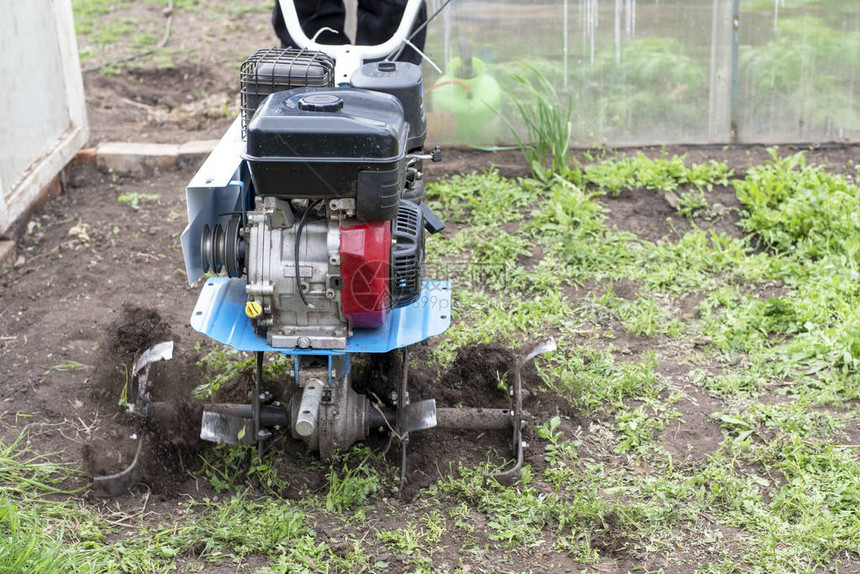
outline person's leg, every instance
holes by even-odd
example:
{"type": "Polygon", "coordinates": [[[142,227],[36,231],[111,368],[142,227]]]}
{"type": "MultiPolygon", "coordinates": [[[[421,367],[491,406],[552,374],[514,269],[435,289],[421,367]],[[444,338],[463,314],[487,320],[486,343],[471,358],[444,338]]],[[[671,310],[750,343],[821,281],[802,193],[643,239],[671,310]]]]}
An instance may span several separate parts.
{"type": "MultiPolygon", "coordinates": [[[[294,0],[299,20],[306,35],[311,39],[322,27],[328,27],[340,32],[336,34],[327,31],[320,34],[316,41],[322,44],[345,44],[350,42],[344,32],[345,11],[343,0],[294,0]]],[[[276,34],[281,41],[282,47],[294,46],[286,26],[279,4],[276,0],[272,16],[272,23],[276,34]]]]}
{"type": "MultiPolygon", "coordinates": [[[[360,45],[377,45],[385,42],[392,36],[399,26],[407,0],[359,0],[358,5],[356,43],[360,45]]],[[[417,64],[421,63],[421,56],[410,47],[406,47],[398,59],[417,64]]],[[[426,37],[426,27],[409,41],[423,51],[426,37]]],[[[426,4],[422,4],[413,27],[413,31],[427,20],[426,4]]]]}

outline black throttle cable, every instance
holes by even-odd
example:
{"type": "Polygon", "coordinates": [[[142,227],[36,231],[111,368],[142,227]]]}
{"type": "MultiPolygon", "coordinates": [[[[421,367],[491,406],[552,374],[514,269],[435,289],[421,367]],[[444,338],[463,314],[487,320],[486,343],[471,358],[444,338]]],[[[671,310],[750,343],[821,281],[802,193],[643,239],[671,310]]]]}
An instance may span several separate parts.
{"type": "Polygon", "coordinates": [[[296,232],[295,247],[294,255],[295,271],[296,284],[299,295],[304,305],[310,308],[315,308],[307,300],[305,295],[300,276],[300,265],[299,260],[300,244],[304,228],[308,214],[318,206],[324,200],[316,200],[315,202],[310,203],[302,215],[299,225],[296,232]]]}

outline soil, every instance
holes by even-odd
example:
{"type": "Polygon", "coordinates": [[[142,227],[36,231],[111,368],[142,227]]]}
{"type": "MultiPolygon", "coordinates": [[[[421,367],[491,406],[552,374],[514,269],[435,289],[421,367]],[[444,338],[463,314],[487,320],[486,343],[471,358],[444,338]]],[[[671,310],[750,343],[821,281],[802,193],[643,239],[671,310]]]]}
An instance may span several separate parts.
{"type": "MultiPolygon", "coordinates": [[[[60,452],[60,457],[94,474],[118,472],[132,460],[137,443],[130,437],[142,428],[117,405],[128,371],[144,348],[169,338],[176,344],[173,361],[153,365],[153,379],[158,381],[152,400],[172,404],[148,430],[142,481],[152,494],[149,510],[170,512],[182,497],[218,496],[200,475],[199,406],[189,399],[190,391],[202,378],[199,356],[213,347],[210,342],[190,329],[187,321],[199,289],[187,284],[177,236],[185,226],[183,188],[194,172],[181,169],[161,171],[144,178],[119,177],[77,166],[64,193],[37,215],[20,245],[19,263],[0,272],[0,334],[0,370],[13,374],[0,389],[0,438],[8,444],[29,423],[28,443],[37,452],[60,452]],[[137,211],[117,197],[134,193],[158,194],[157,199],[142,200],[137,211]]],[[[409,373],[412,399],[435,398],[440,406],[470,405],[506,409],[511,404],[498,382],[512,380],[513,351],[495,343],[463,348],[446,370],[414,369],[409,373]]],[[[487,460],[500,464],[511,456],[508,433],[436,431],[412,434],[405,500],[420,499],[420,490],[445,476],[487,460]]],[[[679,464],[701,464],[721,441],[720,428],[709,415],[719,408],[708,394],[683,382],[689,367],[682,357],[694,351],[694,341],[681,348],[670,342],[656,347],[659,372],[682,391],[684,397],[674,406],[682,416],[662,433],[664,445],[679,464]]],[[[654,241],[666,236],[665,219],[674,217],[665,200],[652,192],[641,192],[604,198],[614,225],[654,241]]],[[[584,436],[582,450],[587,453],[592,438],[582,431],[599,421],[599,415],[582,415],[566,400],[549,393],[531,365],[524,369],[524,406],[537,423],[561,414],[566,435],[584,436]]],[[[296,498],[326,491],[326,476],[300,443],[277,440],[279,475],[291,478],[281,497],[296,498]]],[[[525,166],[513,155],[456,150],[448,156],[456,171],[503,165],[508,176],[525,175],[525,166]]],[[[608,527],[591,542],[607,557],[599,570],[621,572],[640,562],[625,539],[613,537],[608,527]]],[[[605,327],[614,331],[620,360],[635,360],[656,342],[628,335],[610,320],[605,327]]],[[[527,430],[526,462],[538,473],[545,465],[539,439],[527,430]]],[[[747,164],[748,150],[722,150],[719,157],[742,171],[747,164]]],[[[242,401],[249,381],[248,377],[224,388],[223,398],[242,401]]],[[[612,287],[620,297],[635,299],[636,285],[621,280],[612,287]]],[[[722,221],[696,221],[700,226],[715,225],[735,234],[731,212],[722,221]]],[[[391,444],[388,463],[378,471],[396,475],[397,447],[391,444]]],[[[394,490],[379,492],[381,509],[397,503],[394,490]]],[[[383,450],[389,442],[381,433],[367,441],[372,449],[383,450]]],[[[828,161],[832,152],[840,159],[856,150],[814,153],[816,160],[828,161]]],[[[367,366],[370,373],[399,372],[396,365],[367,366]]],[[[429,350],[429,342],[412,351],[421,365],[429,350]]],[[[408,568],[393,555],[387,560],[395,572],[408,568]]],[[[120,499],[120,504],[139,505],[135,492],[120,499]]],[[[728,206],[732,206],[730,190],[715,190],[728,206]]],[[[673,218],[676,231],[690,225],[686,219],[673,218]]],[[[694,312],[697,299],[691,295],[686,312],[694,312]]],[[[572,289],[570,297],[586,296],[584,289],[572,289]]],[[[455,544],[435,556],[443,559],[455,544]]]]}
{"type": "MultiPolygon", "coordinates": [[[[195,173],[189,169],[162,170],[143,177],[122,177],[78,165],[70,174],[64,193],[35,216],[19,245],[20,260],[0,273],[0,372],[6,373],[0,389],[0,438],[8,445],[29,424],[28,446],[38,453],[54,453],[94,474],[120,471],[132,460],[136,443],[130,436],[143,430],[118,404],[130,368],[143,350],[162,339],[175,341],[174,360],[153,366],[153,379],[158,381],[152,400],[172,405],[148,431],[149,450],[142,480],[157,498],[150,510],[170,512],[181,497],[215,496],[209,484],[193,474],[200,469],[199,409],[188,396],[203,374],[197,359],[214,346],[187,323],[200,287],[187,284],[178,237],[186,225],[184,187],[195,173]],[[134,193],[155,195],[135,208],[118,198],[134,193]]],[[[230,122],[238,86],[230,66],[261,45],[238,34],[228,53],[205,49],[193,56],[174,55],[174,69],[154,69],[146,64],[118,75],[87,74],[85,79],[92,146],[105,141],[179,142],[220,137],[230,122]]],[[[409,376],[414,399],[435,397],[440,406],[468,405],[507,408],[510,402],[498,381],[511,382],[515,354],[498,344],[461,348],[456,360],[443,372],[415,369],[409,376]]],[[[443,475],[486,460],[501,462],[510,456],[510,439],[500,433],[439,432],[414,434],[410,446],[410,474],[405,501],[443,475]]],[[[665,198],[650,192],[632,191],[604,199],[611,225],[654,241],[691,226],[687,219],[677,217],[665,198]]],[[[673,456],[694,461],[714,450],[720,441],[719,429],[710,418],[714,400],[700,390],[685,388],[677,426],[664,430],[664,443],[673,456]]],[[[566,433],[589,428],[592,420],[573,409],[569,402],[548,392],[532,365],[524,369],[524,406],[538,423],[560,413],[566,433]]],[[[431,181],[445,174],[494,168],[510,178],[528,174],[519,153],[452,149],[439,167],[433,166],[427,177],[431,181]]],[[[280,474],[291,478],[289,491],[278,494],[296,498],[325,489],[325,471],[308,465],[311,460],[302,445],[278,440],[280,474]]],[[[718,148],[656,147],[642,149],[647,155],[686,153],[690,161],[725,160],[738,173],[768,157],[764,147],[718,148]]],[[[712,192],[725,209],[714,218],[697,220],[695,224],[737,236],[737,202],[730,188],[712,192]]],[[[641,563],[626,553],[623,538],[592,541],[611,558],[597,569],[608,573],[641,563]]],[[[808,161],[839,169],[860,157],[860,147],[811,150],[808,161]]],[[[688,349],[658,348],[659,369],[666,377],[681,379],[685,368],[680,357],[688,349]]],[[[174,35],[207,47],[217,46],[179,12],[174,35]]],[[[644,342],[616,328],[616,344],[631,361],[644,349],[644,342]]],[[[527,463],[539,470],[544,464],[540,447],[527,450],[527,463]]],[[[268,13],[248,14],[253,30],[268,26],[268,13]]],[[[635,286],[617,282],[614,288],[621,297],[635,298],[635,286]]],[[[555,556],[558,571],[578,571],[580,566],[555,556]]],[[[390,493],[381,493],[374,505],[401,505],[390,493]]],[[[455,544],[435,556],[456,563],[455,544]]],[[[369,441],[373,448],[385,448],[388,439],[381,435],[369,441]]],[[[394,556],[388,558],[395,573],[407,567],[394,556]]],[[[117,504],[134,506],[138,501],[133,495],[121,498],[117,504]]],[[[381,472],[395,472],[396,457],[392,451],[391,466],[381,472]]],[[[388,528],[403,523],[395,514],[388,528]]],[[[419,345],[415,354],[427,354],[426,346],[419,345]]],[[[246,392],[237,384],[232,390],[240,396],[246,392]]],[[[539,442],[527,431],[526,442],[539,442]]],[[[688,311],[695,309],[695,298],[691,298],[688,311]]],[[[274,38],[260,32],[269,44],[274,38]]]]}
{"type": "Polygon", "coordinates": [[[88,74],[85,79],[91,135],[90,144],[119,141],[162,143],[183,143],[187,141],[219,139],[231,122],[239,87],[230,86],[225,81],[210,74],[208,69],[187,67],[166,70],[133,69],[117,76],[105,76],[98,74],[88,74]]]}

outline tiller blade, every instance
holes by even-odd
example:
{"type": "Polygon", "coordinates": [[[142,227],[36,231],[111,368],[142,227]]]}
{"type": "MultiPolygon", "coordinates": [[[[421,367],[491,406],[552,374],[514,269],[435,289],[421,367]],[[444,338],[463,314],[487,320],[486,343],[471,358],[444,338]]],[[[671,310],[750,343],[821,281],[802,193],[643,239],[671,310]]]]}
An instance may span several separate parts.
{"type": "Polygon", "coordinates": [[[104,476],[96,476],[93,480],[93,492],[98,496],[115,497],[126,493],[142,478],[139,464],[146,436],[145,420],[151,403],[151,382],[149,378],[150,366],[155,362],[172,359],[174,346],[173,341],[166,341],[155,345],[144,351],[133,367],[131,383],[130,396],[135,396],[134,402],[128,405],[128,410],[138,421],[136,434],[138,443],[135,456],[131,464],[124,470],[115,474],[104,476]]]}
{"type": "Polygon", "coordinates": [[[522,439],[522,431],[528,414],[522,410],[522,380],[521,371],[523,366],[537,356],[544,353],[553,351],[557,348],[554,339],[550,338],[537,344],[527,353],[517,361],[515,369],[513,426],[512,449],[516,459],[516,464],[508,470],[498,473],[489,473],[484,475],[485,480],[492,478],[503,484],[508,484],[517,476],[523,465],[523,450],[527,445],[522,439]]]}
{"type": "Polygon", "coordinates": [[[513,409],[455,408],[436,408],[434,399],[413,403],[409,402],[406,368],[407,364],[404,350],[404,375],[401,381],[397,414],[397,434],[401,444],[401,474],[400,491],[401,495],[406,479],[406,453],[410,432],[432,428],[459,430],[499,430],[512,429],[512,455],[516,461],[514,466],[502,472],[486,474],[485,479],[493,479],[505,484],[512,482],[517,476],[523,465],[523,449],[527,446],[522,438],[522,430],[531,416],[522,408],[522,378],[521,371],[524,365],[539,355],[557,349],[553,337],[537,344],[521,357],[517,359],[514,369],[514,385],[511,390],[513,398],[513,409]]]}
{"type": "Polygon", "coordinates": [[[227,413],[215,412],[211,410],[205,410],[202,417],[200,438],[211,442],[235,445],[253,445],[256,441],[254,430],[253,419],[227,413]]]}

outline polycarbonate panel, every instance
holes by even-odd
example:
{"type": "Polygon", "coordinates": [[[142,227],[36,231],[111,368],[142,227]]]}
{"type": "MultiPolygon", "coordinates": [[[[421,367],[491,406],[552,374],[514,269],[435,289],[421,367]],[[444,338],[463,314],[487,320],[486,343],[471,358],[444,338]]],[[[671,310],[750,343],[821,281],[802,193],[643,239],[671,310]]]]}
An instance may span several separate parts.
{"type": "Polygon", "coordinates": [[[860,3],[856,0],[746,0],[741,3],[738,124],[740,140],[745,141],[779,142],[790,141],[813,142],[860,141],[860,3]]]}
{"type": "Polygon", "coordinates": [[[57,42],[57,25],[51,0],[32,0],[25,2],[2,0],[0,4],[0,21],[3,34],[0,38],[0,134],[3,152],[0,156],[0,179],[10,190],[34,162],[49,151],[71,126],[70,112],[62,82],[63,73],[60,49],[57,42]]]}
{"type": "MultiPolygon", "coordinates": [[[[553,83],[560,101],[571,100],[574,145],[701,143],[858,140],[857,74],[860,69],[860,2],[853,0],[691,0],[684,1],[636,0],[454,0],[431,25],[425,52],[441,71],[425,66],[428,117],[433,141],[492,144],[514,142],[509,123],[522,130],[517,103],[528,102],[528,93],[514,76],[534,77],[536,71],[553,83]],[[472,55],[472,68],[462,64],[472,55]],[[740,47],[732,50],[736,37],[740,47]]],[[[431,14],[443,0],[427,0],[431,14]]]]}

